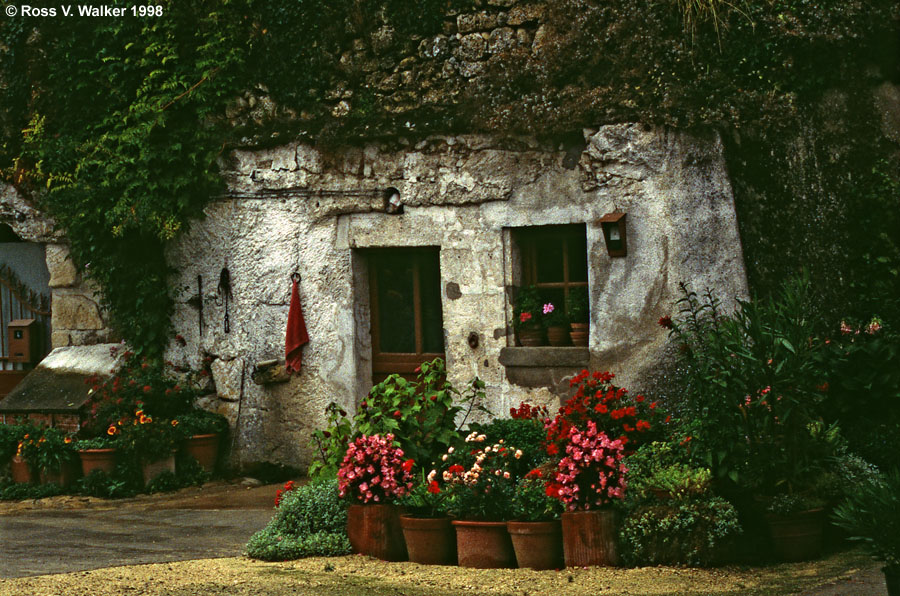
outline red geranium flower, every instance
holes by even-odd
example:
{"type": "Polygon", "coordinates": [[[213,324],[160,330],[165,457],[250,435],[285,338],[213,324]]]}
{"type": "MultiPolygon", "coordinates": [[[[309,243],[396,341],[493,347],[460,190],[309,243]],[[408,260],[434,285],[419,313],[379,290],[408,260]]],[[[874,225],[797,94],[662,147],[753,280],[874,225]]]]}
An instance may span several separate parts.
{"type": "Polygon", "coordinates": [[[413,459],[407,459],[402,465],[403,470],[408,473],[409,472],[410,472],[414,464],[415,463],[413,459]]]}
{"type": "Polygon", "coordinates": [[[440,489],[438,484],[437,481],[432,480],[428,487],[428,493],[433,494],[438,494],[440,493],[440,489]]]}

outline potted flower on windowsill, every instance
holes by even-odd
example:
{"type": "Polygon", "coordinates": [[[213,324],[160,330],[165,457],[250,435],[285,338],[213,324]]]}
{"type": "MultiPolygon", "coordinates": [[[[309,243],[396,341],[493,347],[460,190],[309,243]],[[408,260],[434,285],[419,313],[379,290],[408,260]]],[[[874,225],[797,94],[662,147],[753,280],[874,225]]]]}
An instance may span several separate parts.
{"type": "Polygon", "coordinates": [[[562,509],[561,501],[550,496],[545,478],[550,470],[535,468],[524,477],[517,482],[512,499],[512,511],[515,519],[507,522],[507,529],[510,534],[519,567],[526,567],[538,570],[559,569],[564,565],[561,525],[559,519],[562,509]]]}
{"type": "Polygon", "coordinates": [[[200,409],[195,409],[173,418],[182,437],[182,451],[197,461],[207,473],[213,473],[218,457],[221,438],[228,430],[228,420],[220,414],[200,409]]]}
{"type": "Polygon", "coordinates": [[[510,471],[512,460],[521,459],[523,452],[500,441],[492,445],[485,445],[486,436],[473,431],[465,438],[465,445],[455,450],[448,451],[448,467],[443,476],[450,493],[448,512],[455,518],[452,523],[456,527],[458,562],[460,566],[480,568],[507,568],[516,566],[515,555],[505,522],[511,518],[510,500],[514,489],[516,479],[510,471]]]}
{"type": "Polygon", "coordinates": [[[587,346],[589,342],[589,296],[587,287],[576,287],[571,288],[566,298],[566,309],[570,322],[570,337],[573,345],[578,346],[587,346]]]}
{"type": "Polygon", "coordinates": [[[536,286],[528,286],[518,289],[514,304],[513,317],[513,326],[516,331],[519,342],[522,346],[538,346],[543,345],[544,339],[543,328],[541,323],[542,309],[542,303],[536,286]]]}
{"type": "Polygon", "coordinates": [[[568,345],[570,337],[568,328],[569,320],[563,310],[552,303],[553,302],[549,302],[542,305],[542,322],[547,334],[548,343],[552,346],[561,346],[568,345]]]}
{"type": "Polygon", "coordinates": [[[407,511],[399,517],[410,561],[424,564],[455,565],[457,561],[456,535],[447,512],[447,491],[442,489],[437,470],[432,470],[427,474],[422,470],[419,477],[408,494],[400,499],[399,503],[407,511]]]}
{"type": "Polygon", "coordinates": [[[353,551],[389,561],[402,561],[407,559],[407,552],[399,519],[400,509],[394,502],[408,493],[412,486],[413,478],[411,471],[414,461],[410,459],[404,460],[404,451],[394,444],[394,434],[361,436],[350,444],[338,471],[340,497],[349,499],[352,504],[348,508],[347,532],[353,551]]]}

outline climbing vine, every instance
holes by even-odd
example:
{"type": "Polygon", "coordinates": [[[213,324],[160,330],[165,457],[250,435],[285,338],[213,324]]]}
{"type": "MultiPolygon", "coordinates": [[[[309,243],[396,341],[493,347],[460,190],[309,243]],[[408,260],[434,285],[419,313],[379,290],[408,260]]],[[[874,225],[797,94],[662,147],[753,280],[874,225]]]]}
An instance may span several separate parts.
{"type": "MultiPolygon", "coordinates": [[[[324,144],[460,131],[531,134],[553,141],[578,137],[582,127],[632,120],[678,128],[717,127],[735,152],[729,165],[738,177],[765,171],[781,159],[743,161],[739,156],[764,151],[781,135],[796,135],[827,89],[871,86],[876,81],[897,76],[898,8],[888,0],[824,3],[808,0],[754,2],[643,0],[555,0],[541,10],[528,0],[516,3],[543,16],[511,34],[521,41],[485,51],[478,77],[462,78],[459,63],[447,58],[461,44],[456,22],[467,12],[502,26],[510,3],[475,0],[388,0],[376,3],[359,0],[196,0],[165,3],[162,18],[6,18],[0,24],[0,166],[5,178],[51,214],[70,242],[74,261],[97,285],[114,327],[140,349],[158,353],[166,344],[172,305],[165,245],[182,233],[210,199],[225,190],[218,169],[229,149],[238,144],[280,143],[293,136],[324,144]]],[[[776,177],[765,183],[735,183],[743,220],[752,222],[801,187],[776,177]]],[[[841,190],[827,193],[837,221],[846,221],[847,206],[840,203],[864,182],[862,196],[895,192],[895,188],[834,176],[841,190]]],[[[755,223],[743,230],[753,277],[761,284],[781,274],[776,262],[756,259],[773,245],[749,242],[755,223]]],[[[858,144],[835,160],[870,173],[877,157],[858,144]]],[[[893,162],[883,162],[880,171],[893,175],[893,162]]],[[[887,254],[870,253],[874,263],[887,254]]],[[[826,142],[840,143],[837,133],[826,142]]]]}

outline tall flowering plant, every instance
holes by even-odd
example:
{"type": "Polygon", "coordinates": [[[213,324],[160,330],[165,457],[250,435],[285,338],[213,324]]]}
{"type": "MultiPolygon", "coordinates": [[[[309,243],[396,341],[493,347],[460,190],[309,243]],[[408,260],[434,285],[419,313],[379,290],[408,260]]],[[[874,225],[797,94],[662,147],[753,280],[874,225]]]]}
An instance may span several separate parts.
{"type": "Polygon", "coordinates": [[[557,457],[570,441],[572,428],[586,429],[589,421],[607,436],[619,440],[631,452],[642,444],[653,441],[653,431],[660,425],[662,416],[656,402],[650,402],[642,395],[631,396],[627,390],[612,384],[613,374],[609,372],[590,372],[585,369],[570,381],[570,386],[576,388],[574,395],[561,406],[556,417],[546,425],[547,434],[546,448],[549,455],[557,457]]]}
{"type": "Polygon", "coordinates": [[[339,497],[349,498],[355,502],[364,504],[377,503],[389,503],[407,494],[412,486],[413,478],[411,472],[414,462],[411,458],[404,460],[404,451],[394,445],[394,434],[361,436],[350,444],[338,471],[339,489],[339,497]]]}
{"type": "Polygon", "coordinates": [[[588,421],[584,430],[574,427],[569,428],[564,457],[559,461],[552,481],[547,488],[548,494],[557,497],[568,511],[587,510],[599,508],[609,504],[615,499],[623,499],[625,494],[627,469],[622,462],[624,455],[624,442],[620,439],[611,439],[592,421],[588,421]]]}
{"type": "Polygon", "coordinates": [[[537,329],[541,328],[541,320],[544,313],[544,307],[537,289],[535,286],[528,286],[518,289],[514,304],[513,315],[513,325],[516,330],[529,329],[537,329]]]}

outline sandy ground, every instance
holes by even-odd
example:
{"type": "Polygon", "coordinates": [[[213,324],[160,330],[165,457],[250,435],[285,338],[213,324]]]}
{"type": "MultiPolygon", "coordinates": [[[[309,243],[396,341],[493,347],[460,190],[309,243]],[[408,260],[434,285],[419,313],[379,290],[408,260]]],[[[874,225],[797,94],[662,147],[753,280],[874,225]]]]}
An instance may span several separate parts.
{"type": "MultiPolygon", "coordinates": [[[[278,563],[265,563],[241,557],[219,558],[113,567],[40,576],[0,579],[0,596],[118,596],[124,594],[155,596],[259,596],[263,595],[320,596],[422,596],[477,595],[516,596],[539,595],[607,596],[620,595],[730,595],[877,596],[887,595],[880,567],[862,554],[851,551],[831,555],[819,561],[763,567],[728,567],[716,569],[651,568],[629,569],[596,568],[538,572],[527,570],[484,570],[419,565],[412,563],[387,563],[361,556],[310,559],[278,563]]],[[[219,482],[164,495],[146,495],[116,502],[76,497],[56,497],[35,502],[0,503],[0,527],[8,516],[26,518],[46,509],[58,517],[70,510],[104,512],[173,511],[183,515],[226,509],[271,510],[276,485],[248,488],[233,483],[219,482]]]]}

